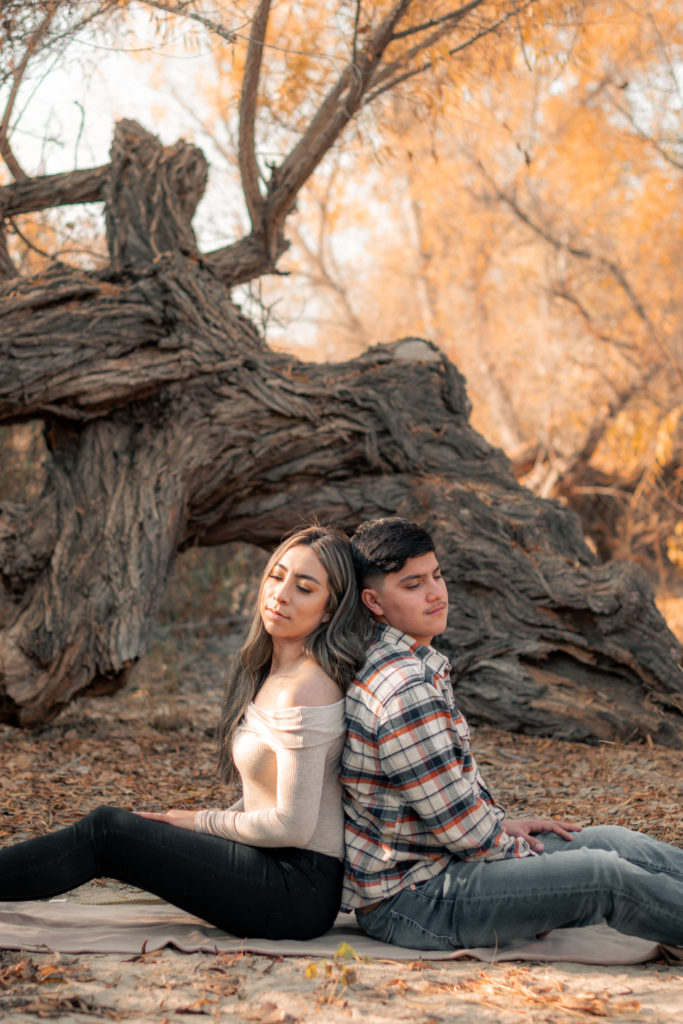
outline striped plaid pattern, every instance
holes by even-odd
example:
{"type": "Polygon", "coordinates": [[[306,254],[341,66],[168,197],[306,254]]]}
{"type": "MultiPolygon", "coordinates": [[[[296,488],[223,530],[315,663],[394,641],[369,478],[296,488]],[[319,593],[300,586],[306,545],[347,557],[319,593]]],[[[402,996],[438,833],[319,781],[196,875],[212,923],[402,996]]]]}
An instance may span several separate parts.
{"type": "Polygon", "coordinates": [[[434,648],[421,645],[392,627],[377,623],[363,669],[346,696],[347,735],[340,772],[344,795],[346,864],[342,908],[349,910],[389,897],[408,886],[435,876],[445,868],[451,858],[492,860],[531,854],[528,844],[501,831],[504,810],[493,800],[481,777],[470,748],[468,724],[455,705],[449,679],[450,665],[434,648]]]}

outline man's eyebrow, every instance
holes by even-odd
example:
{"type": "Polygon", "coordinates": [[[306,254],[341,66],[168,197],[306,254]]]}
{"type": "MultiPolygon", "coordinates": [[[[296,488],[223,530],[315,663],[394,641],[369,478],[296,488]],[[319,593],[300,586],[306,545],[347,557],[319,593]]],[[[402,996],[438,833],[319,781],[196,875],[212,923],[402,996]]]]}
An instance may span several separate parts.
{"type": "MultiPolygon", "coordinates": [[[[296,579],[304,579],[309,580],[321,586],[321,581],[315,577],[315,576],[303,573],[296,573],[295,576],[296,579]]],[[[284,571],[289,571],[287,566],[285,564],[278,562],[273,565],[272,569],[278,568],[284,571]]]]}
{"type": "Polygon", "coordinates": [[[440,572],[440,567],[438,564],[434,569],[423,573],[410,574],[403,577],[399,578],[399,583],[407,582],[413,580],[418,580],[432,575],[436,572],[440,572]]]}

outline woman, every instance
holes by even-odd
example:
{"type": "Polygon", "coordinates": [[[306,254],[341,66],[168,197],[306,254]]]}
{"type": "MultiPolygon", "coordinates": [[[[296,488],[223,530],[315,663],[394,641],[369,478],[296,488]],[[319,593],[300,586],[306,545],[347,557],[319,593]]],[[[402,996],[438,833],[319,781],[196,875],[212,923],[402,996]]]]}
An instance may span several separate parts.
{"type": "Polygon", "coordinates": [[[228,779],[242,776],[243,798],[228,810],[133,812],[102,806],[66,829],[0,850],[0,901],[51,897],[102,875],[143,888],[231,933],[246,937],[309,939],[325,932],[332,924],[340,904],[343,858],[343,819],[337,769],[345,732],[343,695],[364,655],[350,543],[342,532],[315,526],[296,532],[276,549],[265,570],[252,623],[227,689],[221,728],[221,765],[228,779]]]}

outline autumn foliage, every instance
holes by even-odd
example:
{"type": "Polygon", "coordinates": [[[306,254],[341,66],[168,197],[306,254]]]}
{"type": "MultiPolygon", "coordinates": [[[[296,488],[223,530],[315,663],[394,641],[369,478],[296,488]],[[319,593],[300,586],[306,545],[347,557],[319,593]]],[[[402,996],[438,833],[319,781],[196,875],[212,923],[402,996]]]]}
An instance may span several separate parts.
{"type": "MultiPolygon", "coordinates": [[[[661,716],[678,707],[678,647],[654,609],[647,580],[633,565],[601,561],[629,554],[670,585],[680,560],[680,281],[674,272],[682,231],[675,196],[682,161],[675,133],[680,25],[667,5],[545,0],[381,0],[316,0],[306,5],[268,0],[13,1],[3,6],[0,143],[7,184],[0,184],[1,416],[12,433],[37,419],[45,425],[47,484],[12,496],[2,507],[4,647],[0,647],[0,680],[8,693],[3,714],[33,723],[86,687],[118,686],[142,654],[177,551],[236,540],[271,545],[303,515],[323,514],[347,528],[385,510],[430,517],[456,590],[448,635],[465,699],[497,699],[480,711],[537,729],[587,716],[596,735],[674,736],[661,716]],[[92,56],[116,50],[136,53],[157,91],[148,109],[121,91],[108,153],[81,166],[79,146],[90,146],[98,110],[87,102],[104,77],[92,56]],[[61,139],[45,69],[73,53],[84,65],[80,121],[61,139]],[[506,449],[517,477],[542,497],[558,498],[579,512],[593,552],[567,509],[516,485],[507,460],[486,438],[506,449]],[[605,672],[600,706],[564,689],[561,706],[546,696],[566,680],[588,695],[605,672]],[[43,147],[37,157],[30,111],[38,94],[46,102],[43,147]],[[653,691],[666,708],[648,721],[630,686],[653,691]],[[626,688],[623,714],[607,690],[626,688]]],[[[34,451],[33,439],[11,435],[13,451],[34,451]]]]}
{"type": "MultiPolygon", "coordinates": [[[[247,289],[244,300],[269,329],[270,341],[308,357],[345,359],[382,337],[413,335],[430,338],[457,363],[467,377],[476,426],[514,457],[525,484],[574,504],[601,555],[640,558],[660,581],[671,583],[683,558],[680,450],[683,310],[680,111],[680,58],[683,30],[678,7],[662,0],[645,5],[622,0],[561,3],[555,0],[457,5],[412,2],[380,76],[343,136],[343,146],[328,153],[303,190],[290,220],[280,270],[299,281],[296,290],[272,276],[247,289]],[[459,47],[442,19],[458,10],[478,45],[459,47]],[[422,50],[412,62],[406,59],[419,40],[422,50]]],[[[24,173],[16,85],[34,51],[60,52],[69,36],[89,31],[95,41],[139,52],[162,93],[169,70],[162,54],[183,54],[195,80],[192,120],[211,153],[216,175],[238,176],[238,105],[254,3],[110,3],[6,3],[3,45],[7,102],[0,140],[10,173],[24,173]]],[[[318,1],[304,5],[277,3],[270,13],[258,90],[252,211],[232,201],[220,214],[236,235],[247,229],[267,170],[300,139],[316,106],[349,56],[349,42],[360,52],[370,33],[396,4],[318,1]]],[[[91,216],[35,214],[16,220],[11,253],[27,269],[46,251],[96,263],[103,250],[91,216]]],[[[188,109],[172,79],[163,106],[188,109]]]]}
{"type": "MultiPolygon", "coordinates": [[[[683,154],[677,129],[681,97],[675,58],[683,44],[683,27],[675,7],[668,4],[590,3],[571,10],[560,4],[532,5],[514,32],[493,37],[454,61],[436,61],[429,73],[390,97],[370,127],[357,129],[351,154],[332,155],[307,192],[284,267],[300,276],[310,291],[308,307],[289,299],[289,315],[323,308],[307,338],[323,359],[362,350],[380,323],[385,336],[413,335],[431,337],[465,372],[478,426],[518,461],[520,477],[540,493],[568,500],[581,514],[588,533],[603,557],[636,557],[663,583],[674,583],[682,557],[680,430],[683,371],[683,280],[679,269],[683,247],[683,214],[680,201],[683,154]]],[[[267,291],[271,303],[283,291],[274,283],[267,291]]]]}

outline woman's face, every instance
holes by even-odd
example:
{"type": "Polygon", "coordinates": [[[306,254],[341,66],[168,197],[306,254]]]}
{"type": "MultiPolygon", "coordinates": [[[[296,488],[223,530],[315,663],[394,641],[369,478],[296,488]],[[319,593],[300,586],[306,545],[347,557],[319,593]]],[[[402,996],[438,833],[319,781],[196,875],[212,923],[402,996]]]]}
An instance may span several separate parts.
{"type": "Polygon", "coordinates": [[[330,615],[327,609],[329,596],[328,575],[316,553],[307,545],[295,545],[280,555],[267,574],[262,584],[259,601],[259,611],[265,628],[274,640],[302,641],[312,634],[322,622],[329,620],[330,615]]]}

